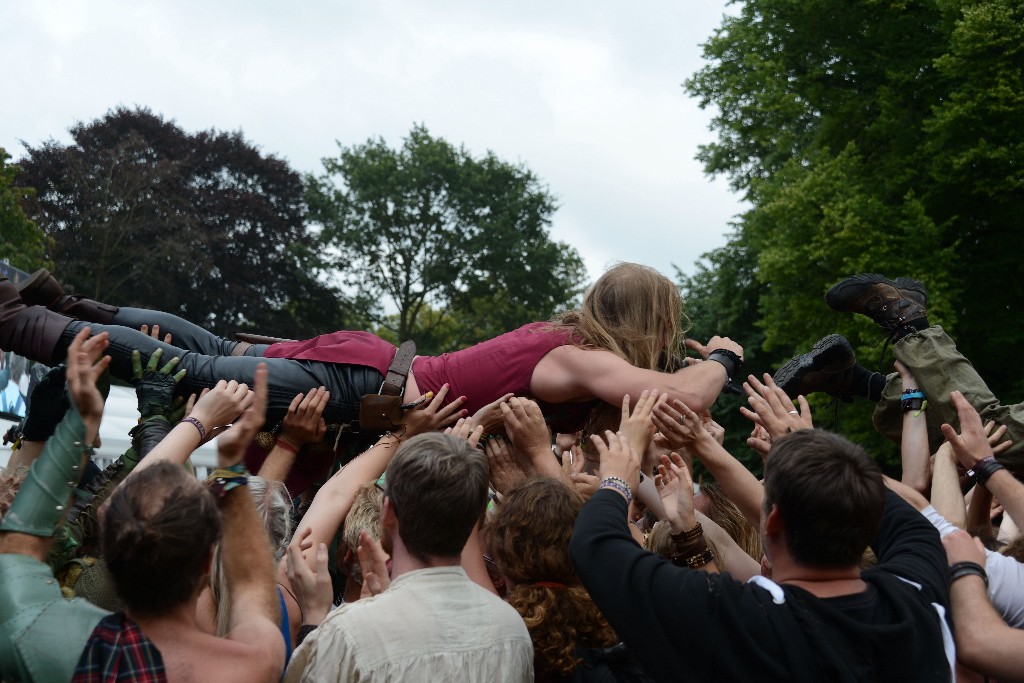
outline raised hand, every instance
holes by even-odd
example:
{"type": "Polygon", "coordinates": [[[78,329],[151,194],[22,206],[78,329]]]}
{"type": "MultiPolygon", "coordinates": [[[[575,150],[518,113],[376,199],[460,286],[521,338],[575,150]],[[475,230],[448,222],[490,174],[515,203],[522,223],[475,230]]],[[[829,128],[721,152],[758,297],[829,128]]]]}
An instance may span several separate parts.
{"type": "Polygon", "coordinates": [[[473,416],[474,422],[484,427],[484,433],[489,435],[494,434],[504,433],[504,422],[501,409],[501,405],[508,402],[515,394],[508,393],[503,396],[479,409],[473,416]]]}
{"type": "Polygon", "coordinates": [[[764,427],[771,437],[775,438],[790,432],[813,427],[810,408],[804,396],[797,397],[801,408],[798,411],[790,398],[775,383],[767,372],[764,376],[764,384],[753,375],[749,375],[744,387],[752,410],[742,407],[740,409],[741,413],[750,420],[764,427]]]}
{"type": "Polygon", "coordinates": [[[166,333],[161,340],[160,333],[160,329],[159,325],[154,325],[151,327],[145,324],[140,327],[141,332],[154,339],[168,344],[172,344],[172,337],[171,333],[166,333]]]}
{"type": "Polygon", "coordinates": [[[980,539],[973,537],[965,531],[958,530],[943,537],[942,543],[946,551],[948,563],[952,565],[958,562],[973,562],[984,567],[986,562],[986,555],[984,547],[980,539]]]}
{"type": "Polygon", "coordinates": [[[405,415],[405,430],[402,434],[402,438],[407,439],[418,434],[444,429],[454,423],[460,418],[466,416],[466,411],[460,409],[466,400],[466,396],[460,396],[447,405],[443,405],[449,390],[449,385],[444,383],[435,396],[431,391],[424,395],[414,402],[415,405],[407,409],[405,415]]]}
{"type": "Polygon", "coordinates": [[[701,344],[695,340],[687,338],[684,343],[686,347],[698,353],[702,358],[706,359],[711,352],[718,349],[723,349],[731,351],[742,358],[743,354],[743,348],[737,343],[727,337],[714,336],[705,344],[701,344]]]}
{"type": "Polygon", "coordinates": [[[490,479],[492,487],[495,491],[505,495],[521,483],[526,478],[526,474],[513,456],[509,443],[501,435],[485,439],[484,451],[487,456],[490,466],[490,479]]]}
{"type": "Polygon", "coordinates": [[[503,415],[506,431],[511,441],[514,452],[530,463],[532,467],[549,476],[558,476],[558,464],[554,459],[551,449],[551,434],[539,407],[534,401],[514,396],[508,403],[501,404],[500,408],[503,415]]]}
{"type": "Polygon", "coordinates": [[[328,566],[328,550],[326,544],[320,543],[314,553],[311,549],[307,554],[308,558],[304,556],[303,547],[312,532],[312,528],[308,528],[300,535],[295,536],[287,548],[286,563],[286,573],[301,611],[303,624],[318,625],[330,612],[333,602],[333,588],[328,566]]]}
{"type": "Polygon", "coordinates": [[[158,370],[157,368],[162,358],[163,349],[156,349],[143,369],[140,351],[134,349],[131,356],[133,372],[132,384],[136,390],[140,414],[144,418],[156,415],[166,415],[175,409],[174,392],[176,386],[186,374],[186,370],[174,371],[180,361],[177,357],[170,360],[158,370]]]}
{"type": "Polygon", "coordinates": [[[629,444],[628,439],[622,434],[617,434],[609,430],[605,432],[604,438],[598,435],[592,435],[591,439],[600,457],[600,467],[599,476],[601,480],[611,477],[617,477],[625,480],[634,496],[638,490],[640,479],[640,456],[629,444]]]}
{"type": "Polygon", "coordinates": [[[951,394],[951,400],[958,413],[961,431],[959,435],[950,424],[943,424],[940,428],[946,440],[950,443],[959,462],[967,469],[971,469],[981,460],[995,454],[978,412],[973,408],[960,391],[954,390],[951,394]]]}
{"type": "Polygon", "coordinates": [[[693,507],[693,483],[691,475],[682,458],[678,453],[674,452],[668,455],[662,455],[655,482],[666,516],[666,520],[670,523],[672,532],[677,533],[694,528],[697,522],[693,507]]]}
{"type": "Polygon", "coordinates": [[[718,424],[712,417],[710,411],[706,409],[699,414],[700,423],[704,428],[720,446],[724,445],[725,429],[722,425],[718,424]]]}
{"type": "Polygon", "coordinates": [[[83,421],[87,427],[87,437],[90,443],[95,441],[103,411],[104,399],[96,384],[111,362],[111,357],[103,355],[109,343],[108,333],[104,332],[93,337],[88,337],[92,329],[85,327],[74,338],[68,348],[66,377],[69,395],[83,421]]]}
{"type": "Polygon", "coordinates": [[[660,403],[655,407],[652,418],[660,436],[654,440],[660,447],[676,451],[681,450],[692,451],[697,440],[703,438],[713,438],[701,423],[700,417],[680,400],[674,399],[670,403],[660,403]]]}
{"type": "MultiPolygon", "coordinates": [[[[223,394],[223,400],[213,409],[222,410],[221,415],[227,415],[236,410],[238,405],[243,405],[241,414],[232,427],[218,438],[218,467],[227,468],[241,461],[250,443],[264,423],[267,400],[267,365],[260,362],[254,374],[254,388],[250,392],[244,383],[230,389],[226,388],[223,394]],[[222,404],[228,404],[226,408],[222,404]]],[[[216,388],[199,400],[192,412],[195,417],[202,403],[218,392],[216,388]]]]}
{"type": "Polygon", "coordinates": [[[388,588],[390,584],[390,578],[387,567],[388,555],[383,549],[381,544],[372,537],[367,531],[360,531],[357,553],[363,577],[363,583],[361,597],[369,597],[379,594],[388,588]]]}
{"type": "Polygon", "coordinates": [[[746,440],[746,444],[760,455],[762,461],[766,461],[772,442],[770,434],[759,424],[755,424],[750,435],[746,440]]]}
{"type": "Polygon", "coordinates": [[[600,481],[598,476],[586,473],[584,469],[586,463],[581,446],[573,445],[570,449],[562,452],[562,472],[568,483],[584,500],[588,500],[596,492],[600,481]]]}
{"type": "Polygon", "coordinates": [[[322,386],[305,394],[300,393],[293,399],[283,420],[280,438],[295,447],[300,448],[304,445],[321,441],[326,433],[326,423],[322,416],[328,404],[330,397],[330,392],[322,386]]]}
{"type": "Polygon", "coordinates": [[[644,390],[637,401],[634,409],[630,412],[630,397],[627,393],[623,398],[619,432],[624,434],[629,441],[631,447],[640,454],[645,452],[655,432],[655,425],[652,420],[652,416],[655,406],[666,401],[668,393],[659,394],[657,390],[644,390]]]}
{"type": "Polygon", "coordinates": [[[984,430],[988,437],[989,444],[992,446],[993,454],[998,455],[1006,451],[1013,445],[1013,441],[1009,440],[1001,441],[1005,435],[1007,431],[1006,425],[997,425],[992,419],[984,424],[984,430]]]}
{"type": "Polygon", "coordinates": [[[443,433],[458,438],[465,439],[472,447],[477,448],[480,440],[483,434],[483,426],[476,426],[471,416],[465,418],[461,418],[452,426],[445,429],[443,433]]]}

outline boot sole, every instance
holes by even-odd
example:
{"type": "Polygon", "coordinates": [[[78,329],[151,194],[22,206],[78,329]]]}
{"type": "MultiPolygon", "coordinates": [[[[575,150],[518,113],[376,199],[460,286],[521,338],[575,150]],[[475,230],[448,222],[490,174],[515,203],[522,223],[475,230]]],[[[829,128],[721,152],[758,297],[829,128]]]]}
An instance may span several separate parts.
{"type": "Polygon", "coordinates": [[[844,337],[838,334],[833,334],[823,338],[814,344],[811,351],[793,358],[776,371],[773,377],[774,381],[791,399],[795,399],[800,394],[799,387],[801,381],[808,371],[814,370],[818,359],[839,349],[845,354],[854,355],[854,349],[844,337]]]}
{"type": "Polygon", "coordinates": [[[851,276],[834,285],[825,295],[825,302],[831,308],[839,312],[846,312],[850,310],[846,305],[842,292],[848,288],[870,286],[877,284],[884,284],[912,295],[924,307],[927,303],[927,295],[923,283],[908,277],[901,277],[896,280],[891,280],[879,274],[865,273],[851,276]]]}

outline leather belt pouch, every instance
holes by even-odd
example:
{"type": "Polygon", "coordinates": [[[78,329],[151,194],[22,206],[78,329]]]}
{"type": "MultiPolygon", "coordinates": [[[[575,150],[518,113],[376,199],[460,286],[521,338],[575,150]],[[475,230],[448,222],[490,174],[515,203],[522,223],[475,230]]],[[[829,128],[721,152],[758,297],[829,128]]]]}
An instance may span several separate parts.
{"type": "Polygon", "coordinates": [[[401,406],[402,396],[389,396],[377,394],[368,394],[361,397],[359,412],[360,429],[372,431],[390,431],[403,423],[403,413],[401,406]]]}
{"type": "Polygon", "coordinates": [[[400,345],[390,366],[378,394],[365,394],[360,401],[359,419],[360,429],[372,431],[389,431],[403,425],[403,412],[401,408],[405,385],[416,351],[415,342],[407,341],[400,345]]]}

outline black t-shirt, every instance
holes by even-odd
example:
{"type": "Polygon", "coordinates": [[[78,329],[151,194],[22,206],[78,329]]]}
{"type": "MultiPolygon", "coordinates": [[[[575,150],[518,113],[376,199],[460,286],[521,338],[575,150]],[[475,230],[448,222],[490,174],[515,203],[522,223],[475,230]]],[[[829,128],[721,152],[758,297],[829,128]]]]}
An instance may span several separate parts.
{"type": "Polygon", "coordinates": [[[944,648],[942,621],[935,606],[945,609],[949,604],[945,556],[936,530],[925,518],[895,495],[887,492],[885,514],[873,547],[880,565],[861,574],[869,588],[861,594],[823,600],[800,588],[768,582],[741,584],[730,577],[680,568],[638,546],[627,531],[625,499],[614,491],[599,490],[580,512],[571,544],[572,557],[581,580],[615,631],[654,680],[777,681],[950,681],[949,662],[944,648]]]}

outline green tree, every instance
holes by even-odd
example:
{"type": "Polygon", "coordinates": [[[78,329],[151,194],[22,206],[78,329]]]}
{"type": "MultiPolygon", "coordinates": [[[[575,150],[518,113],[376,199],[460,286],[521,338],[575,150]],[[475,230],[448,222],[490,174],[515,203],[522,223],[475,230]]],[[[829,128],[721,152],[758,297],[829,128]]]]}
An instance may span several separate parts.
{"type": "Polygon", "coordinates": [[[72,126],[69,146],[52,140],[28,149],[19,182],[37,188],[38,194],[24,204],[51,240],[50,254],[60,281],[74,290],[111,303],[169,310],[225,336],[243,327],[274,336],[302,337],[343,326],[348,318],[345,300],[322,282],[323,268],[306,225],[302,178],[281,159],[263,154],[238,132],[205,131],[191,134],[147,109],[119,108],[96,120],[72,126]]]}
{"type": "Polygon", "coordinates": [[[947,92],[924,123],[926,166],[930,181],[922,190],[922,197],[937,222],[947,226],[949,241],[956,240],[956,258],[952,270],[957,296],[954,303],[958,313],[957,344],[998,393],[1010,402],[1024,399],[1024,332],[1013,322],[1024,293],[1024,282],[1016,274],[1020,263],[1021,217],[1024,213],[1024,21],[1024,5],[1017,0],[954,3],[963,12],[949,36],[949,50],[936,61],[936,70],[947,81],[947,92]]]}
{"type": "MultiPolygon", "coordinates": [[[[762,359],[776,361],[805,350],[822,335],[836,330],[851,338],[863,363],[888,372],[889,364],[879,365],[878,329],[864,319],[831,313],[820,298],[830,285],[855,271],[917,276],[929,287],[929,319],[947,328],[997,392],[1015,401],[1024,387],[1024,334],[1008,321],[1024,287],[1015,275],[1017,222],[1024,208],[1023,177],[1018,166],[1024,146],[1024,8],[1014,0],[907,0],[853,3],[839,1],[747,0],[738,14],[727,18],[703,48],[707,64],[685,84],[703,107],[714,107],[717,139],[698,154],[709,174],[726,176],[753,206],[740,217],[725,254],[714,254],[710,268],[747,258],[746,271],[759,286],[747,310],[751,326],[763,332],[762,359]]],[[[843,429],[852,435],[870,435],[870,406],[863,404],[844,414],[843,429]]],[[[730,290],[731,269],[701,271],[696,291],[730,290]]],[[[712,297],[706,316],[732,316],[737,305],[712,297]]]]}
{"type": "Polygon", "coordinates": [[[339,157],[324,159],[324,174],[309,178],[307,197],[311,219],[322,228],[321,236],[351,289],[377,304],[373,311],[377,323],[390,331],[396,339],[416,339],[424,353],[458,348],[552,314],[571,303],[580,292],[584,276],[581,259],[573,248],[549,239],[550,218],[555,208],[553,198],[528,169],[499,160],[492,152],[478,158],[417,126],[396,150],[380,139],[349,147],[341,146],[339,157]]]}
{"type": "Polygon", "coordinates": [[[36,224],[26,216],[21,204],[34,194],[32,190],[15,184],[15,179],[19,171],[18,165],[7,163],[11,157],[4,149],[0,147],[0,257],[11,265],[26,271],[30,271],[45,265],[45,236],[36,224]]]}

